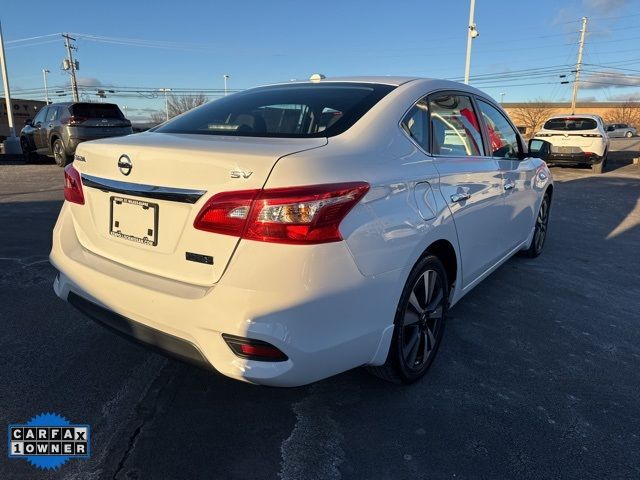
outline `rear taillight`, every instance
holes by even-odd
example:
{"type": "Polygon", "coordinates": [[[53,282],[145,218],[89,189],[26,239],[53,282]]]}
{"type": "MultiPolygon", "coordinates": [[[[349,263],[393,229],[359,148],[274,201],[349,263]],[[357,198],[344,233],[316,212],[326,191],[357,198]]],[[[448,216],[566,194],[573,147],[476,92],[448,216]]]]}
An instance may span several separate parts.
{"type": "Polygon", "coordinates": [[[73,115],[69,117],[60,121],[62,124],[71,125],[77,125],[82,123],[87,120],[88,120],[88,117],[75,116],[73,115]]]}
{"type": "Polygon", "coordinates": [[[230,192],[215,195],[204,206],[197,216],[193,226],[197,229],[240,237],[257,241],[296,244],[312,244],[332,242],[342,240],[339,228],[340,223],[348,213],[370,188],[366,182],[348,183],[230,192]]]}
{"type": "Polygon", "coordinates": [[[79,172],[74,168],[71,163],[64,168],[64,199],[70,202],[82,205],[85,204],[81,179],[79,172]]]}

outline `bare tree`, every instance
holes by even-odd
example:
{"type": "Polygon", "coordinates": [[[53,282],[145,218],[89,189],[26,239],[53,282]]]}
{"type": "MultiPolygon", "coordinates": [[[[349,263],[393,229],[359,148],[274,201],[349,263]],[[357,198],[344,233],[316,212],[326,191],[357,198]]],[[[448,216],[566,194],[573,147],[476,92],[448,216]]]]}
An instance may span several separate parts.
{"type": "Polygon", "coordinates": [[[609,110],[603,115],[606,122],[610,124],[613,123],[621,123],[630,124],[634,126],[640,125],[640,103],[633,101],[630,99],[616,107],[609,110]]]}
{"type": "Polygon", "coordinates": [[[166,113],[161,111],[155,111],[150,114],[150,121],[155,124],[159,124],[165,122],[166,120],[166,113]]]}
{"type": "Polygon", "coordinates": [[[516,124],[521,125],[526,127],[526,136],[532,137],[542,125],[556,110],[548,103],[541,101],[532,101],[511,110],[511,115],[516,124]]]}
{"type": "Polygon", "coordinates": [[[202,92],[197,94],[189,95],[178,95],[170,94],[168,100],[168,105],[169,117],[171,118],[204,104],[207,103],[208,99],[202,92]]]}

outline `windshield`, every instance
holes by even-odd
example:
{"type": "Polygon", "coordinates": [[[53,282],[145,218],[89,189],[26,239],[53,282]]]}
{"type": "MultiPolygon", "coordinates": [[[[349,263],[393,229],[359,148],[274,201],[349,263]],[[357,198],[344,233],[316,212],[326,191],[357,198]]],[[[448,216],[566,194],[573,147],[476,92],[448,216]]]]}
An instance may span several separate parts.
{"type": "Polygon", "coordinates": [[[349,128],[382,98],[396,87],[386,85],[349,83],[326,83],[322,84],[302,84],[282,85],[252,89],[219,99],[180,116],[156,128],[155,132],[262,137],[296,137],[303,138],[332,136],[344,132],[349,128]]]}
{"type": "Polygon", "coordinates": [[[545,123],[543,128],[549,130],[571,131],[576,130],[590,130],[598,128],[595,120],[591,118],[568,117],[566,118],[554,118],[550,119],[545,123]]]}

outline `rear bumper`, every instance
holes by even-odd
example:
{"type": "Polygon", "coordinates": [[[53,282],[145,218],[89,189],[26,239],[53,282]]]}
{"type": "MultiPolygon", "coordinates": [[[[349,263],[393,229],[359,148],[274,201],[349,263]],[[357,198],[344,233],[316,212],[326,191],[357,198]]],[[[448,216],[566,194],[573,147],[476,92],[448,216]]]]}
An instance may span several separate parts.
{"type": "MultiPolygon", "coordinates": [[[[143,344],[148,347],[158,350],[162,353],[166,353],[174,357],[201,367],[207,368],[211,366],[196,346],[185,340],[165,333],[129,319],[81,297],[77,294],[70,292],[66,300],[77,309],[100,325],[125,338],[143,344]]],[[[59,283],[59,276],[54,282],[59,283]]]]}
{"type": "Polygon", "coordinates": [[[291,249],[288,245],[241,242],[222,279],[212,287],[194,286],[138,271],[95,255],[82,247],[76,236],[72,218],[65,203],[55,228],[50,261],[59,272],[54,285],[55,294],[71,303],[90,317],[118,332],[192,362],[210,366],[224,375],[247,382],[276,386],[297,386],[313,382],[364,364],[382,364],[386,359],[395,311],[402,284],[399,270],[373,279],[360,274],[344,242],[291,249]],[[287,361],[271,362],[250,360],[236,356],[223,339],[222,333],[269,342],[288,356],[287,361]]]}
{"type": "Polygon", "coordinates": [[[593,154],[585,154],[584,152],[578,153],[558,153],[552,152],[547,159],[547,163],[560,164],[591,164],[599,163],[603,158],[602,156],[593,154]]]}

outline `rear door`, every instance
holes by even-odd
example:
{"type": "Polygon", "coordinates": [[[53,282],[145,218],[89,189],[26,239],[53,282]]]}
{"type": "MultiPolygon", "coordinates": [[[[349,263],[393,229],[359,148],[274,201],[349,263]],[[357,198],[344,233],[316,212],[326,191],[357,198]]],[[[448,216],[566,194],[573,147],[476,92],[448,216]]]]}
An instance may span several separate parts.
{"type": "Polygon", "coordinates": [[[516,129],[504,114],[494,105],[489,100],[478,98],[477,102],[485,128],[486,142],[489,147],[489,152],[496,162],[503,179],[503,193],[505,201],[505,224],[501,240],[504,245],[504,251],[509,252],[518,246],[527,239],[534,224],[534,213],[537,196],[533,188],[533,179],[535,175],[535,167],[531,158],[525,157],[519,134],[516,129]]]}
{"type": "Polygon", "coordinates": [[[40,150],[48,147],[48,143],[46,139],[46,120],[48,113],[53,107],[46,107],[41,109],[36,116],[33,121],[33,139],[36,149],[40,150]]]}
{"type": "Polygon", "coordinates": [[[49,146],[51,135],[56,128],[56,124],[59,119],[59,115],[61,107],[54,106],[50,106],[48,109],[47,115],[45,119],[43,133],[43,139],[46,146],[49,146]]]}
{"type": "Polygon", "coordinates": [[[431,135],[431,152],[440,175],[440,190],[453,215],[458,235],[463,273],[463,288],[469,285],[481,275],[504,255],[503,242],[501,238],[505,223],[502,187],[503,180],[496,160],[485,155],[483,140],[475,106],[468,94],[453,92],[439,92],[429,96],[429,104],[431,135]]]}

